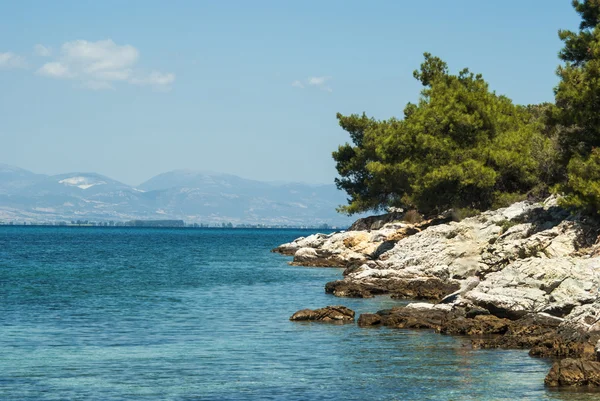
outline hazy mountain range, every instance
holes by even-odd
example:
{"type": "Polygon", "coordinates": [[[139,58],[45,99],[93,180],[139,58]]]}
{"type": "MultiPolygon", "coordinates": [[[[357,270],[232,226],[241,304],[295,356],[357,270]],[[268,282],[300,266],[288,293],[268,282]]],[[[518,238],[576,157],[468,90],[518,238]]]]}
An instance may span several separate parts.
{"type": "Polygon", "coordinates": [[[313,185],[298,183],[272,183],[250,180],[226,174],[180,170],[160,174],[137,186],[133,187],[95,173],[71,173],[56,175],[37,174],[17,167],[0,164],[0,222],[44,222],[82,220],[99,221],[124,221],[136,219],[180,219],[190,223],[200,223],[217,224],[225,222],[240,224],[315,225],[326,224],[340,226],[349,225],[354,219],[338,214],[334,209],[345,202],[345,194],[332,185],[313,185]]]}

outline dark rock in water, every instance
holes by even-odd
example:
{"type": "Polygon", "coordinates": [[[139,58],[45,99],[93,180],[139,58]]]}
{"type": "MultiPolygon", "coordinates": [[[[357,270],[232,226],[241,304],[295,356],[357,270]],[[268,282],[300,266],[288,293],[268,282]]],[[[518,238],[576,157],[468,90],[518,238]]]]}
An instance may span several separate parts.
{"type": "MultiPolygon", "coordinates": [[[[489,334],[503,334],[497,337],[473,340],[473,346],[476,348],[502,348],[519,349],[535,347],[544,342],[547,338],[555,333],[561,320],[551,316],[547,316],[538,314],[529,314],[517,320],[513,321],[503,318],[495,317],[505,323],[503,331],[489,334]]],[[[482,318],[482,316],[478,316],[477,318],[482,318]]]]}
{"type": "Polygon", "coordinates": [[[473,336],[480,335],[503,334],[507,332],[509,327],[510,321],[506,319],[501,318],[491,315],[480,314],[472,318],[466,317],[457,317],[451,316],[444,319],[442,323],[439,331],[444,334],[461,335],[466,335],[473,336]]]}
{"type": "Polygon", "coordinates": [[[278,246],[280,247],[273,248],[270,252],[275,253],[277,253],[288,256],[294,256],[294,255],[299,248],[278,246]]]}
{"type": "Polygon", "coordinates": [[[384,325],[395,328],[412,329],[428,329],[439,330],[442,322],[447,313],[445,311],[433,309],[416,309],[404,307],[405,308],[394,308],[389,315],[382,319],[384,325]]]}
{"type": "Polygon", "coordinates": [[[293,314],[290,318],[291,321],[309,321],[332,322],[353,322],[355,315],[354,311],[344,306],[326,306],[326,307],[314,310],[306,309],[301,310],[293,314]]]}
{"type": "Polygon", "coordinates": [[[551,358],[568,358],[555,363],[545,381],[547,386],[577,386],[600,387],[600,332],[585,332],[575,327],[564,324],[564,320],[547,314],[528,314],[516,320],[511,320],[490,314],[475,306],[461,307],[439,304],[414,303],[404,307],[397,307],[372,314],[362,314],[358,321],[359,328],[381,325],[395,328],[410,329],[433,329],[443,334],[475,336],[472,342],[474,348],[530,348],[530,355],[551,358]]]}
{"type": "Polygon", "coordinates": [[[358,322],[360,327],[366,327],[380,324],[386,326],[396,328],[433,329],[438,330],[448,311],[433,308],[433,305],[428,305],[425,307],[395,307],[391,309],[379,311],[375,314],[362,314],[358,322]]]}
{"type": "Polygon", "coordinates": [[[589,361],[580,359],[568,358],[555,362],[545,379],[545,385],[552,387],[567,386],[584,387],[600,387],[600,362],[589,361]]]}
{"type": "Polygon", "coordinates": [[[595,345],[600,337],[600,333],[585,333],[567,326],[568,327],[561,327],[548,333],[540,339],[537,343],[532,345],[529,353],[533,356],[551,358],[579,358],[593,361],[597,359],[595,345]]]}
{"type": "Polygon", "coordinates": [[[367,289],[363,286],[357,283],[341,280],[336,280],[338,281],[328,282],[325,286],[325,292],[332,294],[339,297],[362,298],[372,298],[373,294],[367,289]]]}
{"type": "Polygon", "coordinates": [[[382,321],[382,319],[380,315],[376,314],[365,313],[360,315],[357,323],[359,327],[366,327],[380,325],[382,321]]]}
{"type": "Polygon", "coordinates": [[[436,278],[419,278],[415,279],[405,280],[396,279],[392,280],[386,279],[373,279],[364,283],[347,280],[339,280],[327,283],[325,287],[325,291],[339,297],[369,298],[374,295],[387,294],[391,294],[392,298],[401,299],[410,299],[438,300],[455,291],[459,288],[459,284],[446,282],[436,278]]]}

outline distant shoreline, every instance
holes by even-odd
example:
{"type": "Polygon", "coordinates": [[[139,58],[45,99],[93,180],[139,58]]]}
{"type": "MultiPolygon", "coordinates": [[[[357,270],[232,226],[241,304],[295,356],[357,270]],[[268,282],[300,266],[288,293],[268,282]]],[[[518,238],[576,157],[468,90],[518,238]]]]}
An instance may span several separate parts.
{"type": "Polygon", "coordinates": [[[62,229],[77,228],[111,229],[162,229],[201,230],[273,230],[285,230],[296,231],[300,230],[305,231],[315,231],[331,233],[345,229],[324,229],[316,227],[234,227],[220,227],[216,226],[206,227],[195,227],[187,226],[183,227],[175,226],[109,226],[87,225],[62,225],[40,224],[0,224],[0,229],[7,227],[14,228],[58,228],[62,229]]]}

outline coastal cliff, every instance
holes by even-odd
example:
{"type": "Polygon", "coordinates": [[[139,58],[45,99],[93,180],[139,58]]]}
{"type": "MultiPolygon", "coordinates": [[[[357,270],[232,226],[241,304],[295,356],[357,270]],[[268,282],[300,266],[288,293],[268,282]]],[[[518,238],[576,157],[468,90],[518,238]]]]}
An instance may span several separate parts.
{"type": "Polygon", "coordinates": [[[474,347],[491,348],[529,348],[533,356],[571,359],[556,362],[546,380],[548,386],[596,386],[600,383],[594,376],[598,358],[596,344],[600,338],[600,250],[598,224],[578,215],[571,215],[557,204],[556,196],[539,203],[521,202],[457,222],[446,216],[413,224],[400,221],[382,223],[379,229],[311,235],[277,247],[274,251],[293,257],[292,265],[345,268],[343,279],[325,284],[325,291],[339,297],[370,297],[381,294],[413,300],[426,300],[433,303],[412,303],[405,307],[360,316],[358,322],[361,327],[376,325],[404,328],[429,328],[445,334],[472,335],[474,347]]]}

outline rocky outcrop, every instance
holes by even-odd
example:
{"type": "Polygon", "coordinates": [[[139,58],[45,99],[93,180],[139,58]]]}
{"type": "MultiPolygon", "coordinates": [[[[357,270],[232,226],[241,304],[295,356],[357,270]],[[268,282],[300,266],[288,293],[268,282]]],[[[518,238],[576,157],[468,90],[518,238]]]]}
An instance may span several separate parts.
{"type": "Polygon", "coordinates": [[[345,266],[344,279],[326,285],[326,291],[337,296],[364,297],[387,293],[399,298],[437,300],[452,295],[445,303],[466,301],[487,310],[493,315],[514,320],[531,313],[545,313],[559,317],[565,317],[578,308],[595,302],[600,286],[600,258],[593,252],[585,253],[585,248],[593,244],[599,232],[577,216],[573,217],[557,206],[555,197],[543,203],[519,202],[507,208],[486,212],[459,222],[449,222],[444,216],[416,224],[400,223],[386,223],[379,230],[342,232],[327,235],[317,234],[280,246],[276,251],[288,254],[294,253],[292,264],[311,266],[345,266]]]}
{"type": "Polygon", "coordinates": [[[594,302],[598,295],[597,291],[600,284],[600,259],[577,259],[569,257],[560,257],[552,259],[544,257],[530,257],[526,259],[517,260],[500,271],[488,274],[477,287],[465,294],[465,298],[499,316],[515,319],[533,312],[545,312],[555,316],[563,317],[567,315],[576,307],[594,302]]]}
{"type": "Polygon", "coordinates": [[[441,216],[438,218],[414,224],[400,222],[388,223],[379,229],[371,231],[348,231],[329,234],[314,234],[307,237],[301,237],[289,243],[283,244],[273,249],[273,252],[295,257],[290,264],[299,266],[322,267],[332,267],[355,268],[369,261],[376,260],[382,255],[394,248],[397,242],[420,232],[430,226],[449,221],[448,217],[441,216]]]}
{"type": "MultiPolygon", "coordinates": [[[[394,297],[435,301],[436,305],[418,303],[401,308],[361,315],[358,325],[365,327],[381,325],[400,328],[428,328],[442,333],[473,336],[473,346],[479,348],[528,348],[532,356],[555,358],[569,358],[591,362],[596,360],[596,343],[600,338],[600,257],[599,224],[568,213],[557,205],[557,198],[551,197],[542,203],[520,202],[506,208],[486,212],[459,222],[451,221],[445,216],[415,224],[400,222],[388,223],[369,231],[349,231],[325,235],[317,234],[285,244],[274,251],[294,256],[293,264],[312,266],[337,266],[345,268],[342,279],[325,284],[326,292],[341,297],[370,297],[381,294],[390,294],[394,297]]],[[[572,382],[594,385],[589,365],[559,365],[550,381],[561,385],[572,382]],[[579,381],[564,378],[576,366],[583,378],[579,381]]]]}
{"type": "Polygon", "coordinates": [[[314,310],[306,309],[301,310],[293,314],[290,318],[291,321],[311,321],[335,323],[349,323],[354,321],[355,313],[354,311],[344,306],[326,306],[326,307],[314,310]]]}

